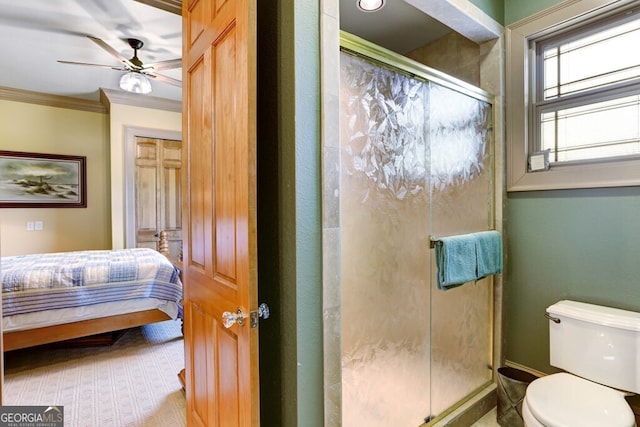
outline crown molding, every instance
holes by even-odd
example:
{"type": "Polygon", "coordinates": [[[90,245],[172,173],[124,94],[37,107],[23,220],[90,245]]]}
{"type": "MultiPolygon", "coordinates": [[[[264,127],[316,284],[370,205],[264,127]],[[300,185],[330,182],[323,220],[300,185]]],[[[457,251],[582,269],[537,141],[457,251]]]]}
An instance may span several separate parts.
{"type": "Polygon", "coordinates": [[[5,100],[43,105],[52,107],[72,109],[91,112],[101,113],[105,113],[109,110],[100,102],[79,98],[48,94],[44,93],[0,86],[0,99],[5,100]]]}
{"type": "Polygon", "coordinates": [[[179,15],[181,15],[182,0],[135,0],[141,3],[155,7],[162,10],[179,15]]]}
{"type": "Polygon", "coordinates": [[[179,101],[163,98],[140,94],[131,93],[123,91],[103,88],[100,88],[100,97],[102,105],[105,107],[107,112],[110,111],[110,104],[121,104],[166,111],[177,112],[182,112],[182,103],[179,101]]]}

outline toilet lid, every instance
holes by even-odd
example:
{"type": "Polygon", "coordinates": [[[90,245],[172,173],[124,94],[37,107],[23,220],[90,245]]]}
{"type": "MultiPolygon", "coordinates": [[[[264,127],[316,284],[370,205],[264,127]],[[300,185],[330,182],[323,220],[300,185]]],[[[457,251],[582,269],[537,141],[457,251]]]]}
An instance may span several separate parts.
{"type": "Polygon", "coordinates": [[[531,412],[539,422],[546,426],[613,427],[631,427],[635,425],[634,415],[621,392],[566,373],[560,373],[543,377],[535,380],[527,387],[525,398],[531,412]]]}

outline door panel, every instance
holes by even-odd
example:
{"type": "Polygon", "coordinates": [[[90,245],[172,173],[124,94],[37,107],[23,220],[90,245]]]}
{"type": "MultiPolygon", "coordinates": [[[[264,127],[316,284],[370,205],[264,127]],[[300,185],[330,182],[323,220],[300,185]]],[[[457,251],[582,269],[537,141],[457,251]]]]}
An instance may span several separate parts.
{"type": "Polygon", "coordinates": [[[188,101],[189,105],[186,116],[188,121],[188,137],[185,146],[189,151],[193,151],[195,155],[186,154],[189,158],[187,172],[190,176],[186,181],[189,187],[185,192],[189,204],[184,211],[189,223],[190,236],[201,236],[196,239],[190,239],[185,246],[190,251],[190,261],[193,267],[205,269],[205,258],[210,249],[205,247],[210,241],[201,237],[211,234],[210,223],[205,223],[207,212],[211,212],[211,197],[205,198],[207,189],[206,185],[212,182],[211,168],[207,166],[212,164],[211,147],[209,143],[211,130],[210,107],[204,103],[208,101],[207,94],[211,95],[206,80],[207,67],[205,61],[210,62],[207,57],[209,52],[203,52],[203,55],[188,74],[188,101]]]}
{"type": "Polygon", "coordinates": [[[190,316],[192,337],[194,343],[199,343],[199,346],[194,346],[193,357],[191,361],[191,368],[200,375],[201,381],[192,382],[193,391],[192,395],[193,397],[192,408],[188,417],[190,424],[193,423],[197,425],[216,425],[213,419],[214,415],[213,410],[214,408],[208,404],[208,399],[215,399],[215,379],[214,368],[215,366],[213,348],[214,337],[207,332],[215,330],[215,320],[204,311],[194,304],[191,308],[190,316]]]}
{"type": "Polygon", "coordinates": [[[185,362],[188,425],[209,426],[259,426],[257,328],[251,328],[249,321],[226,328],[222,322],[223,312],[235,313],[238,307],[247,313],[257,308],[256,200],[255,73],[255,0],[192,0],[183,4],[183,71],[184,103],[183,116],[185,135],[183,158],[187,159],[183,206],[185,307],[185,362]]]}
{"type": "Polygon", "coordinates": [[[226,58],[233,58],[236,50],[235,41],[235,26],[231,26],[228,31],[213,49],[214,60],[213,65],[216,78],[214,84],[214,91],[217,101],[214,105],[214,139],[219,142],[215,145],[214,168],[215,175],[214,180],[216,199],[215,213],[216,219],[215,223],[216,249],[216,274],[223,277],[231,287],[237,278],[236,267],[235,231],[237,227],[236,220],[236,176],[241,171],[236,171],[234,161],[236,154],[234,145],[236,121],[224,119],[232,116],[235,102],[234,87],[228,82],[233,82],[235,77],[235,64],[226,58]]]}
{"type": "Polygon", "coordinates": [[[156,249],[156,239],[154,235],[158,230],[160,219],[157,213],[157,208],[159,203],[158,192],[157,169],[159,160],[157,145],[154,140],[140,137],[136,137],[135,186],[136,201],[135,210],[136,240],[135,247],[145,247],[156,249]]]}

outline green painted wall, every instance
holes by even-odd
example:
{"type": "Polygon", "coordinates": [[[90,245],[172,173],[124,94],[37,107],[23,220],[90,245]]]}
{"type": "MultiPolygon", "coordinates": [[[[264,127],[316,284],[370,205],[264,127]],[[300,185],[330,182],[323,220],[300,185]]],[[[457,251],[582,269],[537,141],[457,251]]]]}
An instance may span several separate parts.
{"type": "Polygon", "coordinates": [[[470,2],[478,7],[484,11],[488,15],[495,20],[501,24],[504,24],[504,16],[505,0],[470,0],[470,2]]]}
{"type": "Polygon", "coordinates": [[[508,360],[545,372],[552,371],[548,363],[548,322],[544,317],[544,309],[560,299],[572,299],[626,309],[640,311],[640,187],[567,190],[510,194],[508,200],[507,219],[507,269],[505,286],[507,347],[506,356],[508,360]]]}
{"type": "MultiPolygon", "coordinates": [[[[504,25],[509,25],[517,21],[556,4],[561,2],[559,0],[538,0],[534,1],[528,0],[504,0],[504,25]]],[[[479,5],[480,0],[473,0],[472,2],[479,5]]]]}
{"type": "MultiPolygon", "coordinates": [[[[505,216],[507,222],[505,296],[506,359],[513,362],[547,373],[556,371],[549,365],[548,322],[544,317],[546,307],[562,299],[572,299],[626,309],[640,311],[640,197],[640,187],[568,190],[514,193],[508,195],[505,216]]],[[[505,2],[505,24],[508,25],[559,2],[558,0],[512,0],[505,2]]]]}
{"type": "Polygon", "coordinates": [[[282,0],[292,9],[295,26],[283,46],[282,52],[295,52],[289,72],[280,77],[287,83],[294,76],[294,90],[288,102],[288,109],[283,121],[290,131],[283,141],[283,160],[288,160],[281,182],[289,207],[280,231],[291,240],[290,251],[284,254],[284,261],[290,268],[285,277],[285,286],[290,284],[290,299],[291,315],[295,307],[296,325],[290,325],[291,334],[297,336],[297,345],[288,356],[288,368],[295,367],[296,409],[295,425],[292,416],[284,426],[324,427],[322,303],[322,225],[321,192],[320,83],[320,17],[319,2],[302,2],[298,0],[282,0]]]}
{"type": "MultiPolygon", "coordinates": [[[[549,365],[548,322],[544,317],[546,307],[562,299],[572,299],[626,309],[640,311],[640,187],[568,190],[514,193],[508,195],[505,216],[507,223],[507,264],[505,282],[506,332],[506,359],[513,362],[547,373],[556,370],[549,365]]],[[[505,2],[505,24],[508,25],[559,2],[555,0],[513,0],[505,2]]]]}
{"type": "Polygon", "coordinates": [[[289,427],[300,426],[318,427],[323,426],[322,274],[320,142],[320,23],[318,2],[303,2],[292,0],[260,0],[258,4],[258,204],[259,299],[272,305],[272,318],[260,323],[260,351],[261,411],[262,425],[289,427]]]}

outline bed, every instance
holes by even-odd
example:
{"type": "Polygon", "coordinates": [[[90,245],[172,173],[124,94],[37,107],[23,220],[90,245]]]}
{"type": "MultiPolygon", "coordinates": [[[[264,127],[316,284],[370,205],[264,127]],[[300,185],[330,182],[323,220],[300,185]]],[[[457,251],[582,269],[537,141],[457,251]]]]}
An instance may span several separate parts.
{"type": "Polygon", "coordinates": [[[0,282],[2,286],[2,311],[4,351],[12,350],[120,330],[155,322],[182,318],[182,284],[180,280],[180,270],[164,255],[147,247],[130,249],[82,251],[14,256],[0,258],[0,282]]]}

